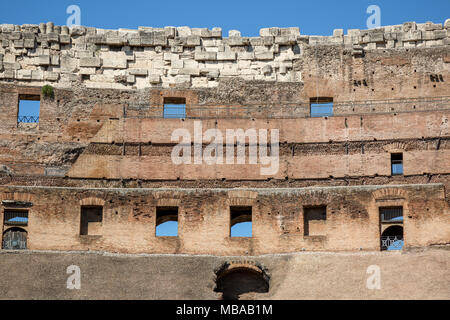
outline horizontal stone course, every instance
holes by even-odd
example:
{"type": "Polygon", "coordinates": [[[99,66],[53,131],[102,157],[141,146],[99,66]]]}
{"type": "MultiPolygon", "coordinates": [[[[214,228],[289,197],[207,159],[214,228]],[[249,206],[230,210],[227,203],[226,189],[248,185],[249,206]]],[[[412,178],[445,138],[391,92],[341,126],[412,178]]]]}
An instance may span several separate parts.
{"type": "Polygon", "coordinates": [[[0,63],[0,80],[7,79],[46,81],[61,81],[58,85],[65,86],[70,84],[63,79],[75,79],[81,75],[98,75],[91,79],[90,86],[110,88],[112,79],[119,79],[123,76],[137,76],[141,81],[128,77],[128,81],[119,81],[116,86],[124,89],[133,86],[140,88],[156,86],[169,87],[176,82],[198,87],[213,87],[218,84],[212,80],[218,77],[238,77],[247,80],[302,82],[301,72],[293,70],[293,63],[301,58],[305,48],[316,46],[339,46],[349,50],[355,58],[364,56],[365,51],[403,48],[445,46],[450,45],[450,18],[442,24],[430,22],[418,24],[413,22],[367,30],[349,29],[346,34],[343,29],[335,29],[332,36],[313,36],[301,35],[299,27],[283,28],[272,27],[261,29],[258,37],[244,37],[239,30],[230,30],[227,37],[223,37],[221,28],[209,29],[205,28],[173,27],[169,26],[164,28],[140,27],[136,30],[125,29],[107,30],[81,26],[72,27],[56,26],[52,22],[35,25],[20,25],[4,24],[0,25],[0,55],[9,57],[0,63]],[[28,72],[15,72],[23,69],[35,71],[35,77],[28,77],[28,72]],[[109,79],[104,84],[101,79],[109,79]],[[146,77],[146,81],[142,81],[141,77],[146,77]],[[201,71],[209,68],[208,72],[201,71]]]}

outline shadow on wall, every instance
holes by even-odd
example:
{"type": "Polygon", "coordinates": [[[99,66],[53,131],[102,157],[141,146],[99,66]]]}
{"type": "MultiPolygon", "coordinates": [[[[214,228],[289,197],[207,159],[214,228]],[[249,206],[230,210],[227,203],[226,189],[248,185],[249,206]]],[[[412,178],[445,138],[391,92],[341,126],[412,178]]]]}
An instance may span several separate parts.
{"type": "Polygon", "coordinates": [[[259,271],[252,268],[241,267],[228,269],[227,265],[224,271],[219,271],[217,276],[215,292],[222,292],[222,300],[253,300],[257,298],[259,294],[269,293],[269,278],[263,271],[259,271]]]}

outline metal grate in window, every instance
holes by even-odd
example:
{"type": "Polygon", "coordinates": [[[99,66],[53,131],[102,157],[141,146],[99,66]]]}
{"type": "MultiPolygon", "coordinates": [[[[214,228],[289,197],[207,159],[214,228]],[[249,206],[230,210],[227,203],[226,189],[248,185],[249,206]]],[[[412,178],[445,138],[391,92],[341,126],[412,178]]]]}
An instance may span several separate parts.
{"type": "Polygon", "coordinates": [[[8,210],[7,212],[5,209],[4,216],[4,224],[7,225],[15,225],[26,226],[28,223],[28,211],[12,211],[8,210]]]}
{"type": "Polygon", "coordinates": [[[403,208],[401,207],[393,207],[389,208],[380,208],[380,216],[381,222],[402,222],[403,220],[403,208]]]}

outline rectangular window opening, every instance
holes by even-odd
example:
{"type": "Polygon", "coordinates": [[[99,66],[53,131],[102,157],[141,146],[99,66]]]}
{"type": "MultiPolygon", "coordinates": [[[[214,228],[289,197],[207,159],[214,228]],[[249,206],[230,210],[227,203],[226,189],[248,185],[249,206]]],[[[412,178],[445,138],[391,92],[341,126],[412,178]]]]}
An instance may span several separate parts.
{"type": "Polygon", "coordinates": [[[39,123],[40,109],[40,95],[19,95],[19,104],[17,122],[20,123],[39,123]]]}
{"type": "Polygon", "coordinates": [[[392,153],[391,156],[391,174],[394,175],[402,175],[403,173],[403,154],[401,153],[392,153]]]}
{"type": "Polygon", "coordinates": [[[27,226],[28,224],[28,211],[22,210],[5,210],[4,213],[4,225],[7,226],[27,226]]]}
{"type": "Polygon", "coordinates": [[[382,251],[402,250],[404,243],[403,218],[403,207],[379,207],[380,221],[380,247],[382,251]]]}
{"type": "Polygon", "coordinates": [[[230,237],[252,237],[252,206],[230,206],[230,237]]]}
{"type": "Polygon", "coordinates": [[[325,97],[317,97],[315,98],[311,98],[310,101],[310,111],[311,117],[324,117],[333,116],[333,98],[325,97]]]}
{"type": "Polygon", "coordinates": [[[165,97],[164,100],[164,112],[163,117],[166,118],[178,118],[182,119],[186,118],[186,99],[184,98],[172,97],[165,97]]]}
{"type": "Polygon", "coordinates": [[[326,226],[326,206],[316,206],[312,207],[304,207],[304,235],[307,236],[324,235],[326,234],[325,230],[326,226]]]}
{"type": "Polygon", "coordinates": [[[398,223],[403,223],[403,207],[383,207],[379,209],[380,213],[380,221],[383,223],[389,223],[393,222],[398,223]]]}
{"type": "Polygon", "coordinates": [[[81,209],[80,233],[80,235],[101,235],[102,224],[103,214],[103,207],[99,206],[82,206],[81,209]]]}
{"type": "Polygon", "coordinates": [[[157,237],[178,237],[178,207],[156,207],[156,229],[155,233],[157,237]]]}

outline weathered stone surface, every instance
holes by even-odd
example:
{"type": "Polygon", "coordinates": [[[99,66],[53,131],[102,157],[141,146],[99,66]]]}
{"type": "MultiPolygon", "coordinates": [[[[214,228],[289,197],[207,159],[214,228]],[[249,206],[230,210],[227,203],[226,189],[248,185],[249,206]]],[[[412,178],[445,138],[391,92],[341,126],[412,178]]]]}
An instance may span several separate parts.
{"type": "Polygon", "coordinates": [[[232,61],[236,60],[237,54],[236,56],[236,52],[226,51],[224,52],[218,52],[217,55],[217,60],[220,61],[232,61]]]}
{"type": "Polygon", "coordinates": [[[49,81],[58,81],[59,79],[59,73],[55,72],[45,71],[44,74],[44,80],[49,81]]]}
{"type": "MultiPolygon", "coordinates": [[[[364,58],[367,52],[380,53],[384,50],[397,50],[401,48],[436,48],[450,45],[449,24],[448,19],[444,24],[429,22],[419,24],[412,22],[369,30],[348,30],[348,34],[344,36],[343,28],[334,30],[332,36],[301,36],[299,28],[261,28],[259,37],[242,37],[240,31],[230,29],[228,38],[222,38],[222,28],[212,28],[167,27],[163,28],[141,27],[136,30],[127,29],[109,30],[81,27],[56,26],[50,23],[18,26],[5,24],[1,26],[0,41],[0,53],[6,54],[6,60],[0,65],[0,70],[9,70],[32,69],[38,66],[51,68],[51,72],[64,73],[64,77],[58,77],[68,85],[66,79],[78,79],[80,75],[92,75],[92,68],[104,68],[96,71],[96,76],[87,82],[92,88],[111,87],[111,80],[116,76],[132,75],[137,76],[135,84],[138,89],[152,86],[149,80],[150,74],[157,74],[162,76],[159,83],[166,87],[178,83],[192,83],[196,88],[217,86],[217,83],[208,82],[208,73],[198,75],[197,70],[210,69],[212,64],[224,76],[250,80],[294,82],[301,83],[301,79],[292,68],[278,63],[290,62],[302,59],[305,52],[316,47],[342,47],[354,57],[364,58]],[[186,81],[186,76],[203,78],[186,81]],[[260,71],[268,69],[267,65],[272,67],[272,73],[260,71]],[[133,70],[145,70],[135,75],[133,70]]],[[[119,83],[114,83],[114,87],[125,86],[130,83],[125,80],[119,83]]]]}
{"type": "Polygon", "coordinates": [[[97,57],[83,57],[81,58],[80,59],[80,67],[100,67],[101,65],[101,59],[97,57]]]}
{"type": "Polygon", "coordinates": [[[149,82],[152,84],[159,84],[161,80],[159,79],[161,78],[160,75],[152,74],[150,74],[149,77],[149,82]]]}
{"type": "Polygon", "coordinates": [[[121,69],[126,69],[128,64],[127,63],[127,59],[123,57],[116,57],[118,58],[113,57],[109,57],[107,58],[103,58],[102,61],[102,65],[104,68],[121,69]]]}
{"type": "Polygon", "coordinates": [[[215,52],[195,52],[195,54],[194,59],[198,61],[213,61],[217,59],[217,53],[215,52]]]}
{"type": "Polygon", "coordinates": [[[241,32],[237,30],[229,30],[228,36],[231,37],[241,37],[241,32]]]}
{"type": "Polygon", "coordinates": [[[23,80],[31,79],[32,75],[32,71],[30,70],[17,70],[16,76],[18,78],[16,79],[23,80]]]}
{"type": "Polygon", "coordinates": [[[148,72],[148,70],[144,69],[131,69],[130,68],[129,73],[133,75],[143,76],[147,76],[148,72]]]}
{"type": "Polygon", "coordinates": [[[50,65],[50,56],[48,55],[42,55],[35,58],[36,60],[36,64],[41,65],[50,65]]]}
{"type": "Polygon", "coordinates": [[[78,66],[79,66],[79,59],[76,59],[71,57],[67,55],[64,55],[60,57],[61,63],[61,71],[71,73],[76,71],[78,66]]]}
{"type": "Polygon", "coordinates": [[[333,32],[333,36],[338,37],[342,37],[344,34],[344,30],[342,29],[335,29],[333,32]]]}
{"type": "Polygon", "coordinates": [[[256,60],[273,60],[274,54],[273,56],[273,52],[266,51],[268,52],[255,52],[255,56],[256,60]]]}

